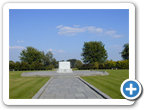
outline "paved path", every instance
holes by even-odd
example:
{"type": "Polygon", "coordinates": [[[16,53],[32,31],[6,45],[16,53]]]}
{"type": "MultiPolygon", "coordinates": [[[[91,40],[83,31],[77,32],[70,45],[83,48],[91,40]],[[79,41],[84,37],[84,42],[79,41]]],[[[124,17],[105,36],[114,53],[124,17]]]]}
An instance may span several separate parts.
{"type": "Polygon", "coordinates": [[[103,97],[98,94],[91,89],[89,87],[76,77],[53,77],[53,78],[43,92],[39,98],[42,99],[103,99],[103,97]]]}
{"type": "Polygon", "coordinates": [[[79,76],[89,76],[104,75],[108,75],[110,74],[105,71],[87,71],[83,70],[85,71],[73,71],[73,73],[58,73],[55,71],[44,71],[30,72],[22,73],[21,76],[24,77],[51,77],[51,79],[38,91],[32,99],[36,99],[40,98],[41,99],[102,99],[104,98],[109,99],[110,97],[85,81],[80,78],[79,76]],[[99,95],[100,94],[102,95],[99,95]]]}

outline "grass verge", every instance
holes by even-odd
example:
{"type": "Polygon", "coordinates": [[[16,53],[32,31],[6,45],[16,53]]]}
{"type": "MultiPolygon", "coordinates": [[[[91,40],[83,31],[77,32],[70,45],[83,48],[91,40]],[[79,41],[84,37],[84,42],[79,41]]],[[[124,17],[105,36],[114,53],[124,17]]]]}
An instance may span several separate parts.
{"type": "Polygon", "coordinates": [[[10,71],[9,74],[9,99],[31,99],[39,90],[50,78],[48,77],[21,77],[21,74],[24,72],[31,72],[29,71],[10,71]]]}
{"type": "MultiPolygon", "coordinates": [[[[120,87],[123,81],[129,78],[129,70],[103,70],[101,71],[106,71],[110,74],[107,76],[90,76],[80,77],[97,88],[111,97],[115,99],[124,99],[124,98],[121,93],[120,91],[120,87]]],[[[98,71],[100,71],[99,69],[98,71]]]]}

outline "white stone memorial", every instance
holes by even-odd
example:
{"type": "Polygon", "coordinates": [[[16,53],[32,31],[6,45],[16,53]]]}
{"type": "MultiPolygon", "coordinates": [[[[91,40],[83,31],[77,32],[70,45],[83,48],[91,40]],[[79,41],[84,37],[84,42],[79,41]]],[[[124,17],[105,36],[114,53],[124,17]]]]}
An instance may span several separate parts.
{"type": "Polygon", "coordinates": [[[73,73],[72,69],[70,67],[70,62],[59,62],[59,70],[58,68],[57,73],[73,73]]]}

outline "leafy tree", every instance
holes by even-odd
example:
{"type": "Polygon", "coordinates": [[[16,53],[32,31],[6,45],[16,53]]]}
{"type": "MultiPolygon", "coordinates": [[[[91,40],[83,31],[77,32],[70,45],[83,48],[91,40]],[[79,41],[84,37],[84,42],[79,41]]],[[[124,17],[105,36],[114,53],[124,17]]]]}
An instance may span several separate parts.
{"type": "Polygon", "coordinates": [[[41,69],[45,69],[45,68],[43,64],[37,61],[36,62],[32,62],[31,66],[30,67],[31,69],[35,69],[40,70],[41,69]]]}
{"type": "Polygon", "coordinates": [[[100,63],[99,65],[99,69],[105,69],[106,67],[105,68],[105,63],[100,63]]]}
{"type": "Polygon", "coordinates": [[[70,62],[72,68],[73,68],[77,60],[75,59],[68,59],[70,60],[66,60],[70,62]]]}
{"type": "Polygon", "coordinates": [[[24,70],[29,69],[29,64],[27,62],[23,61],[22,61],[20,65],[20,69],[24,70]]]}
{"type": "Polygon", "coordinates": [[[37,62],[35,61],[41,62],[42,60],[42,52],[41,52],[36,49],[32,47],[26,47],[26,51],[25,49],[21,51],[23,52],[20,53],[21,57],[20,55],[20,60],[23,61],[27,62],[28,64],[32,64],[32,62],[37,62]]]}
{"type": "Polygon", "coordinates": [[[9,61],[9,69],[14,69],[15,67],[15,61],[14,63],[11,59],[11,61],[9,61]]]}
{"type": "Polygon", "coordinates": [[[74,66],[77,68],[82,66],[84,64],[79,60],[76,61],[74,66]]]}
{"type": "Polygon", "coordinates": [[[15,69],[18,70],[20,69],[21,63],[18,61],[16,61],[15,64],[15,69]]]}
{"type": "Polygon", "coordinates": [[[98,69],[99,67],[99,63],[98,62],[94,62],[93,64],[93,68],[94,68],[98,69]]]}
{"type": "Polygon", "coordinates": [[[107,58],[107,53],[104,47],[105,46],[100,40],[99,42],[95,41],[90,41],[92,42],[84,42],[84,47],[83,45],[82,51],[83,51],[81,55],[83,58],[82,59],[84,63],[92,63],[96,62],[101,63],[105,62],[107,58]]]}
{"type": "Polygon", "coordinates": [[[124,48],[122,52],[119,53],[121,53],[121,57],[125,60],[129,60],[129,44],[127,43],[128,44],[124,44],[123,48],[124,46],[124,48]]]}
{"type": "Polygon", "coordinates": [[[52,60],[52,65],[56,68],[58,64],[58,63],[54,57],[52,60]]]}
{"type": "Polygon", "coordinates": [[[45,67],[50,65],[54,63],[55,65],[56,61],[55,63],[56,59],[53,58],[53,56],[52,52],[48,51],[50,52],[47,52],[45,55],[43,51],[43,59],[42,57],[43,63],[45,67]]]}

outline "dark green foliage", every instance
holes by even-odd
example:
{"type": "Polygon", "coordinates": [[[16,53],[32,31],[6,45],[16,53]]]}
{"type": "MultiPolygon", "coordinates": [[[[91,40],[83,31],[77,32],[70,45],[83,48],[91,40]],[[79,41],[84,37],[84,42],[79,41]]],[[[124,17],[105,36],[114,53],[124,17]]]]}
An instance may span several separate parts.
{"type": "Polygon", "coordinates": [[[71,68],[74,68],[75,66],[75,64],[77,60],[75,59],[68,59],[70,60],[66,60],[70,62],[71,66],[71,68]]]}
{"type": "Polygon", "coordinates": [[[74,67],[78,68],[82,66],[84,64],[79,60],[77,60],[74,65],[74,67]]]}
{"type": "Polygon", "coordinates": [[[93,69],[93,65],[91,64],[84,64],[80,67],[77,68],[80,70],[88,70],[93,69]]]}
{"type": "Polygon", "coordinates": [[[25,49],[21,51],[23,52],[20,53],[21,57],[20,55],[20,60],[23,61],[27,62],[28,64],[32,64],[32,62],[37,62],[35,61],[42,62],[42,53],[36,49],[32,47],[26,47],[26,51],[25,49]]]}
{"type": "Polygon", "coordinates": [[[15,62],[11,61],[9,61],[9,69],[14,69],[15,67],[15,62]]]}
{"type": "Polygon", "coordinates": [[[129,44],[127,43],[128,44],[124,44],[123,48],[124,46],[124,48],[122,52],[121,53],[121,57],[125,60],[129,60],[129,44]]]}
{"type": "Polygon", "coordinates": [[[23,61],[22,61],[20,65],[20,69],[25,70],[29,69],[29,64],[27,62],[23,61]]]}
{"type": "Polygon", "coordinates": [[[19,62],[17,61],[16,63],[12,61],[9,61],[9,69],[14,69],[15,71],[26,70],[52,70],[55,66],[55,69],[58,65],[58,63],[54,57],[53,59],[53,55],[50,51],[45,54],[44,51],[39,51],[36,49],[32,47],[26,47],[26,50],[21,50],[23,51],[19,54],[21,55],[20,58],[21,62],[19,62]]]}
{"type": "Polygon", "coordinates": [[[15,68],[13,69],[18,70],[19,70],[21,65],[22,64],[18,61],[16,61],[15,64],[15,68]]]}
{"type": "Polygon", "coordinates": [[[82,59],[84,63],[95,63],[93,62],[104,63],[106,61],[107,57],[107,53],[104,47],[104,45],[100,40],[99,42],[95,41],[90,41],[92,42],[84,42],[84,47],[83,45],[82,51],[83,51],[81,55],[83,58],[84,59],[82,59]]]}
{"type": "Polygon", "coordinates": [[[79,70],[86,69],[110,69],[114,68],[121,69],[129,69],[129,60],[124,60],[118,61],[108,60],[104,63],[98,63],[96,62],[92,64],[84,64],[80,67],[78,67],[79,70]]]}

